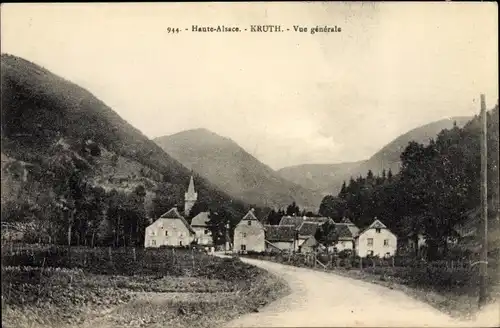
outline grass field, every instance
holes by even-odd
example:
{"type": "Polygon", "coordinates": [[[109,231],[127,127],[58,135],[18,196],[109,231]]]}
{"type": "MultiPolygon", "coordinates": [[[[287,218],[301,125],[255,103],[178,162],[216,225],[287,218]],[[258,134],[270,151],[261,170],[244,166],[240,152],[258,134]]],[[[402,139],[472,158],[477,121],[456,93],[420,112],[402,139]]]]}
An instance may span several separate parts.
{"type": "Polygon", "coordinates": [[[2,247],[2,327],[9,327],[153,327],[157,326],[180,327],[214,327],[238,314],[252,311],[286,293],[287,287],[282,281],[262,270],[232,258],[220,258],[186,249],[139,249],[125,248],[115,249],[74,247],[69,254],[66,247],[45,247],[32,245],[15,248],[2,247]]]}

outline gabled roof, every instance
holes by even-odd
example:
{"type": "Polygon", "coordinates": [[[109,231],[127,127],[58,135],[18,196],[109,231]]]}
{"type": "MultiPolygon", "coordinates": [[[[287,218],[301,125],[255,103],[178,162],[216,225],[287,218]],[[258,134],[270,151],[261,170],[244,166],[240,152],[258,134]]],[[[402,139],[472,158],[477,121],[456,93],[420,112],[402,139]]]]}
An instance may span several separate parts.
{"type": "Polygon", "coordinates": [[[183,218],[183,217],[179,212],[176,207],[174,207],[160,216],[160,218],[183,218]]]}
{"type": "Polygon", "coordinates": [[[294,240],[296,231],[294,225],[265,225],[265,240],[272,242],[293,242],[294,240]]]}
{"type": "Polygon", "coordinates": [[[375,221],[366,229],[385,229],[387,228],[382,222],[377,219],[373,220],[375,221]]]}
{"type": "Polygon", "coordinates": [[[355,237],[356,238],[360,236],[362,234],[368,230],[373,229],[385,229],[389,230],[380,220],[376,219],[372,223],[372,224],[365,229],[359,232],[355,237]]]}
{"type": "Polygon", "coordinates": [[[339,240],[351,240],[353,239],[353,235],[347,224],[335,224],[335,231],[337,235],[339,240]]]}
{"type": "Polygon", "coordinates": [[[294,229],[298,229],[304,220],[303,221],[303,217],[297,216],[283,216],[280,221],[279,224],[280,225],[292,225],[296,228],[294,229]]]}
{"type": "Polygon", "coordinates": [[[191,222],[191,226],[204,227],[208,226],[208,223],[210,219],[209,216],[209,212],[201,212],[193,218],[191,222]]]}
{"type": "Polygon", "coordinates": [[[309,247],[313,247],[317,245],[318,243],[314,236],[309,236],[301,245],[301,247],[307,246],[309,247]]]}
{"type": "Polygon", "coordinates": [[[349,224],[353,224],[351,220],[349,218],[345,217],[340,221],[340,223],[349,224]]]}
{"type": "Polygon", "coordinates": [[[173,220],[177,219],[181,220],[181,221],[191,233],[195,234],[194,230],[192,228],[185,219],[178,211],[175,207],[165,213],[161,215],[159,219],[152,223],[153,224],[160,220],[166,224],[169,220],[173,220]]]}
{"type": "Polygon", "coordinates": [[[316,222],[312,222],[304,221],[300,226],[298,230],[299,230],[299,236],[313,236],[317,233],[316,232],[321,225],[321,223],[316,222]]]}
{"type": "Polygon", "coordinates": [[[242,219],[242,221],[245,220],[253,220],[258,221],[257,217],[255,216],[254,211],[252,208],[242,219]]]}

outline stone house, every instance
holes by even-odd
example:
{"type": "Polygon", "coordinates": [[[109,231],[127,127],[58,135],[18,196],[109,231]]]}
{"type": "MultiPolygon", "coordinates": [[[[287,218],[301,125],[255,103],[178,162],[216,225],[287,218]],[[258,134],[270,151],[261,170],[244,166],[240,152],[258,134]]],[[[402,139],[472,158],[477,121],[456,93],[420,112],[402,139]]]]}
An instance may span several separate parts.
{"type": "Polygon", "coordinates": [[[261,252],[265,251],[265,230],[263,225],[256,217],[252,208],[241,220],[236,226],[234,230],[233,245],[233,252],[243,252],[250,251],[261,252]]]}
{"type": "Polygon", "coordinates": [[[355,240],[355,250],[357,255],[361,257],[372,256],[386,257],[395,255],[397,248],[397,238],[379,219],[375,219],[373,223],[367,228],[359,233],[355,240]]]}
{"type": "Polygon", "coordinates": [[[296,235],[297,231],[293,225],[265,225],[265,231],[266,251],[293,251],[297,249],[296,239],[296,235]]]}
{"type": "Polygon", "coordinates": [[[209,212],[201,212],[192,218],[191,225],[192,228],[195,232],[195,239],[198,245],[213,246],[213,241],[211,232],[209,228],[209,212]]]}
{"type": "Polygon", "coordinates": [[[145,247],[176,246],[176,247],[187,246],[191,244],[195,238],[195,232],[182,215],[178,212],[177,208],[173,208],[162,215],[145,229],[145,247]]]}

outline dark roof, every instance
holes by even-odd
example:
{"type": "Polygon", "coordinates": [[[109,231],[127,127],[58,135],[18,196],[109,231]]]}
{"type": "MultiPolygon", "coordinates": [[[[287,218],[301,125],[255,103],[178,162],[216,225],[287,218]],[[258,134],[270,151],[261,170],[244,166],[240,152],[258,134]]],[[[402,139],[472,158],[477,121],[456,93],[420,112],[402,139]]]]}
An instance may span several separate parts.
{"type": "Polygon", "coordinates": [[[181,220],[190,232],[194,234],[195,232],[182,215],[181,216],[177,209],[177,208],[174,207],[165,213],[160,216],[159,220],[166,220],[177,219],[181,220]]]}
{"type": "Polygon", "coordinates": [[[208,226],[208,223],[210,219],[209,216],[209,212],[201,212],[193,218],[191,222],[191,226],[204,227],[208,226]]]}
{"type": "Polygon", "coordinates": [[[331,218],[327,217],[305,217],[304,220],[305,221],[321,223],[324,223],[328,221],[334,221],[331,218]]]}
{"type": "Polygon", "coordinates": [[[335,231],[337,235],[339,240],[349,240],[353,239],[353,235],[351,231],[348,226],[349,225],[343,224],[335,224],[335,231]]]}
{"type": "Polygon", "coordinates": [[[255,216],[254,211],[252,208],[242,219],[242,221],[245,220],[253,220],[258,221],[257,217],[255,216]]]}
{"type": "Polygon", "coordinates": [[[316,222],[312,222],[304,221],[299,228],[299,235],[302,236],[313,236],[315,235],[317,230],[321,225],[321,223],[316,222]]]}
{"type": "Polygon", "coordinates": [[[182,216],[177,209],[177,208],[174,207],[165,213],[160,216],[160,218],[183,218],[182,216]]]}
{"type": "Polygon", "coordinates": [[[342,223],[349,224],[353,224],[351,220],[349,218],[345,217],[339,222],[342,223]]]}
{"type": "Polygon", "coordinates": [[[283,216],[280,221],[279,225],[292,225],[296,228],[294,229],[298,229],[304,220],[303,221],[303,217],[298,216],[292,217],[294,216],[283,216]]]}
{"type": "Polygon", "coordinates": [[[285,242],[283,241],[293,242],[295,235],[296,231],[294,225],[265,225],[265,240],[272,242],[285,242]]]}

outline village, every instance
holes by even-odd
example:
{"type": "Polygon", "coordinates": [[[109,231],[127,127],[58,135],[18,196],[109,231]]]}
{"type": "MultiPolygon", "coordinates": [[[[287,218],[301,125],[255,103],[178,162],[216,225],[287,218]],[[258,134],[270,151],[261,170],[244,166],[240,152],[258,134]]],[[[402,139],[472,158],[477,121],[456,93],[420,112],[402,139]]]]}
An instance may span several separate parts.
{"type": "MultiPolygon", "coordinates": [[[[381,219],[375,218],[369,226],[361,229],[345,216],[339,223],[328,217],[283,216],[278,225],[263,224],[256,216],[253,208],[241,218],[235,227],[232,242],[227,239],[223,251],[241,254],[245,254],[249,252],[264,253],[284,252],[303,253],[327,252],[332,253],[344,252],[361,257],[390,257],[396,254],[398,247],[398,237],[388,229],[381,219]],[[330,227],[326,233],[336,235],[325,239],[335,241],[328,245],[321,244],[316,238],[318,230],[326,226],[330,227]]],[[[186,219],[197,200],[197,194],[192,176],[185,196],[184,209],[182,214],[174,207],[162,215],[145,229],[145,248],[152,248],[165,246],[174,247],[183,247],[195,244],[203,247],[213,255],[215,248],[209,227],[209,212],[201,212],[193,217],[190,225],[186,219]]],[[[421,248],[425,242],[422,237],[416,247],[421,248]]],[[[414,244],[404,246],[414,248],[414,244]]]]}

